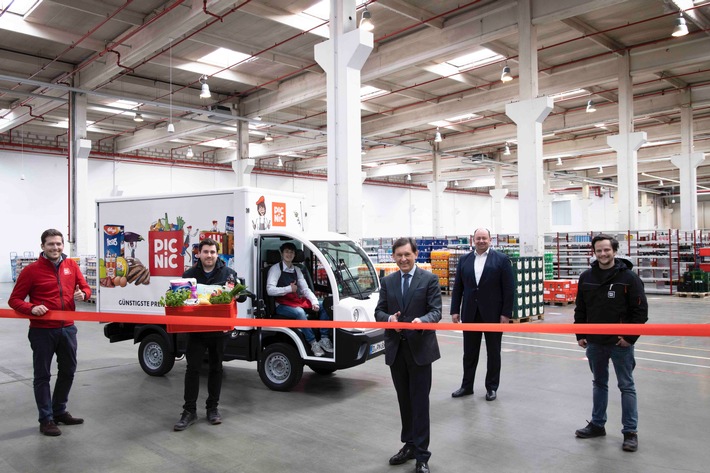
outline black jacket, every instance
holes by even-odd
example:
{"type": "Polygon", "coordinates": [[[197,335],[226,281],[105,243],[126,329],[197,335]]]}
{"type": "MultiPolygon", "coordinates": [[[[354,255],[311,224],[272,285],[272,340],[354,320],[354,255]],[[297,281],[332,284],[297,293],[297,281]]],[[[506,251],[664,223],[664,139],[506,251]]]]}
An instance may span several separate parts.
{"type": "Polygon", "coordinates": [[[205,273],[201,261],[196,262],[198,263],[183,273],[183,278],[195,278],[199,284],[216,285],[223,285],[231,278],[236,285],[239,282],[235,271],[227,267],[223,260],[217,259],[215,266],[215,268],[209,278],[205,273]]]}
{"type": "MultiPolygon", "coordinates": [[[[597,323],[631,323],[644,324],[648,319],[648,306],[643,284],[639,277],[632,271],[633,265],[630,261],[616,257],[614,267],[608,272],[603,272],[599,267],[597,261],[592,262],[591,269],[587,270],[580,275],[574,318],[574,324],[597,323]]],[[[613,335],[593,335],[577,334],[577,340],[585,339],[589,342],[601,344],[616,344],[619,336],[613,335]]],[[[624,340],[632,344],[638,339],[638,335],[623,335],[624,340]]]]}

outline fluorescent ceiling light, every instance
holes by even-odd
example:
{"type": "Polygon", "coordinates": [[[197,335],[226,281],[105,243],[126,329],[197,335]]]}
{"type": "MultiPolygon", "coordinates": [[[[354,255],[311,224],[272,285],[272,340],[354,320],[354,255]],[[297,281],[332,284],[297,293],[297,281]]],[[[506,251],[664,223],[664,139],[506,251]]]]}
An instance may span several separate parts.
{"type": "Polygon", "coordinates": [[[487,178],[480,178],[474,179],[470,185],[467,187],[491,187],[495,186],[495,178],[493,177],[489,177],[491,178],[485,177],[487,178]]]}
{"type": "Polygon", "coordinates": [[[318,26],[328,21],[330,17],[330,0],[322,0],[322,1],[305,10],[299,14],[287,16],[278,20],[302,31],[309,31],[309,32],[325,38],[329,38],[329,30],[328,25],[318,26]]]}
{"type": "Polygon", "coordinates": [[[467,114],[458,116],[450,118],[447,118],[445,121],[450,123],[451,124],[455,122],[461,122],[471,120],[478,118],[481,116],[474,113],[469,113],[467,114]]]}
{"type": "Polygon", "coordinates": [[[449,121],[445,120],[440,120],[436,121],[427,123],[430,125],[438,127],[436,128],[443,127],[447,127],[452,125],[449,121]]]}

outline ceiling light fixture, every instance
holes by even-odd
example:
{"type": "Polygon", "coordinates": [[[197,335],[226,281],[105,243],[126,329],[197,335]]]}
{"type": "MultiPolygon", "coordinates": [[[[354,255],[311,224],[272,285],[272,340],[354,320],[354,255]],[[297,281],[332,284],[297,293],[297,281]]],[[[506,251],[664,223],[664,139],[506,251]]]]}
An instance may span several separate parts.
{"type": "Polygon", "coordinates": [[[687,35],[689,31],[687,26],[686,21],[682,15],[682,11],[680,15],[676,20],[674,29],[672,33],[672,37],[679,37],[687,35]]]}
{"type": "Polygon", "coordinates": [[[557,166],[561,166],[563,163],[562,158],[560,157],[557,158],[557,162],[556,164],[557,166]]]}
{"type": "Polygon", "coordinates": [[[513,76],[512,76],[510,67],[506,64],[503,69],[500,79],[503,82],[508,82],[513,80],[513,76]]]}
{"type": "Polygon", "coordinates": [[[504,153],[502,153],[506,156],[512,155],[511,154],[510,147],[508,143],[505,144],[504,153]]]}
{"type": "Polygon", "coordinates": [[[597,111],[593,101],[591,100],[590,99],[587,103],[586,110],[587,113],[592,113],[597,111]]]}
{"type": "Polygon", "coordinates": [[[659,186],[662,187],[664,186],[664,184],[663,180],[659,180],[659,186]]]}
{"type": "Polygon", "coordinates": [[[458,180],[455,180],[454,182],[454,186],[457,187],[459,186],[459,184],[458,180]]]}
{"type": "Polygon", "coordinates": [[[411,174],[407,174],[406,176],[406,180],[409,181],[413,180],[412,179],[411,174]]]}
{"type": "Polygon", "coordinates": [[[362,14],[360,22],[359,27],[365,31],[373,31],[374,27],[374,23],[372,21],[372,15],[367,8],[366,5],[362,14]]]}
{"type": "Polygon", "coordinates": [[[488,167],[488,171],[489,173],[493,173],[494,172],[494,168],[492,167],[488,167]]]}
{"type": "Polygon", "coordinates": [[[443,139],[438,127],[437,128],[435,135],[434,142],[438,143],[442,142],[443,139]]]}
{"type": "Polygon", "coordinates": [[[167,133],[175,133],[175,128],[172,122],[172,100],[173,96],[172,83],[172,43],[173,39],[170,37],[169,52],[169,100],[170,104],[169,111],[169,122],[167,128],[167,133]]]}
{"type": "Polygon", "coordinates": [[[211,93],[208,85],[207,82],[208,79],[206,75],[202,75],[199,80],[201,84],[201,91],[199,96],[204,99],[209,98],[211,97],[211,93]]]}
{"type": "Polygon", "coordinates": [[[277,166],[279,167],[283,167],[283,162],[281,158],[282,157],[279,157],[277,162],[277,166]]]}
{"type": "Polygon", "coordinates": [[[144,120],[141,113],[138,110],[136,113],[135,111],[134,119],[132,119],[136,122],[143,122],[144,120]]]}
{"type": "Polygon", "coordinates": [[[269,133],[267,133],[264,139],[266,140],[264,141],[273,141],[273,138],[271,134],[269,133]]]}
{"type": "Polygon", "coordinates": [[[194,153],[192,147],[190,146],[189,145],[187,149],[186,156],[187,158],[191,158],[194,157],[194,153]]]}
{"type": "Polygon", "coordinates": [[[597,175],[598,174],[603,174],[603,167],[600,165],[598,169],[597,175]]]}

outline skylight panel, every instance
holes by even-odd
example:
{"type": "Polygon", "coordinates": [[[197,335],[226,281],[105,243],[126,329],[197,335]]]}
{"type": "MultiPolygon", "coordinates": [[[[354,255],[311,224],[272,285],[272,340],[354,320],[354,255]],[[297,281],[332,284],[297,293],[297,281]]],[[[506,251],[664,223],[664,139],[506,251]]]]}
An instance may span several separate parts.
{"type": "Polygon", "coordinates": [[[581,89],[575,89],[571,90],[549,95],[556,101],[584,96],[590,95],[588,91],[581,89]]]}
{"type": "Polygon", "coordinates": [[[225,48],[219,48],[211,53],[206,55],[199,59],[200,62],[216,66],[222,68],[226,68],[252,57],[250,55],[238,52],[225,48]]]}
{"type": "Polygon", "coordinates": [[[371,86],[363,86],[360,90],[360,96],[361,100],[367,99],[371,99],[379,96],[387,94],[387,91],[371,86]]]}
{"type": "Polygon", "coordinates": [[[8,12],[16,14],[25,17],[30,13],[40,4],[42,0],[13,0],[8,7],[8,12]]]}
{"type": "Polygon", "coordinates": [[[445,62],[460,70],[463,69],[468,69],[494,63],[506,58],[486,48],[481,48],[476,51],[453,59],[445,62]]]}

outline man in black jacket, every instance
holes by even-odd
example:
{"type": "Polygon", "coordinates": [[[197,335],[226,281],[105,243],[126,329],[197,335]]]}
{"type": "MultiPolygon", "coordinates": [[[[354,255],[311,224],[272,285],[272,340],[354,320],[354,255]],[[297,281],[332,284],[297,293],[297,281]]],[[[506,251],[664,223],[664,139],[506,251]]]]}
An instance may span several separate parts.
{"type": "MultiPolygon", "coordinates": [[[[632,271],[632,262],[615,257],[619,244],[617,240],[609,235],[599,234],[592,239],[592,246],[596,259],[580,277],[574,317],[574,324],[645,323],[648,319],[648,307],[642,280],[632,271]]],[[[606,435],[605,427],[608,398],[609,358],[613,363],[621,395],[623,450],[632,452],[638,449],[637,424],[638,420],[636,391],[633,376],[633,370],[635,366],[634,345],[639,336],[593,335],[577,334],[578,345],[586,349],[586,354],[593,376],[593,407],[591,420],[586,427],[574,432],[578,438],[592,438],[606,435]]]]}
{"type": "MultiPolygon", "coordinates": [[[[207,419],[213,426],[222,422],[218,407],[222,381],[222,364],[224,356],[224,332],[210,332],[190,333],[185,354],[187,363],[184,385],[184,399],[183,412],[180,419],[174,426],[175,431],[183,431],[197,420],[196,405],[199,392],[199,373],[205,350],[208,351],[209,368],[208,379],[208,397],[206,401],[207,419]]],[[[236,272],[230,268],[219,258],[217,242],[210,238],[205,238],[199,244],[199,260],[196,265],[184,272],[183,278],[194,278],[199,284],[218,285],[223,285],[227,283],[238,283],[236,272]]]]}

